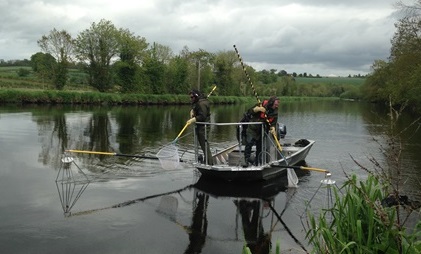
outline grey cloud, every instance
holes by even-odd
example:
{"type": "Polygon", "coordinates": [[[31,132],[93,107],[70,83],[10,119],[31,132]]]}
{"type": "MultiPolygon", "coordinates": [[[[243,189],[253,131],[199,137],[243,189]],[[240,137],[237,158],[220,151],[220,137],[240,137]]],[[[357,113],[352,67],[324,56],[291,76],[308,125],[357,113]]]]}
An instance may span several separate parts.
{"type": "MultiPolygon", "coordinates": [[[[313,68],[322,74],[328,74],[334,71],[342,75],[350,71],[357,73],[366,73],[375,59],[384,59],[388,56],[396,19],[393,15],[395,0],[362,0],[348,1],[326,0],[317,1],[307,0],[292,1],[282,0],[244,0],[240,2],[216,0],[159,0],[143,2],[127,2],[120,0],[118,9],[109,5],[116,1],[87,0],[83,1],[47,0],[37,2],[26,0],[0,1],[0,59],[17,59],[28,58],[39,50],[36,41],[54,28],[67,30],[74,36],[102,18],[112,21],[117,27],[126,28],[138,35],[146,38],[149,43],[156,42],[169,46],[176,54],[186,45],[192,50],[202,49],[213,52],[233,50],[232,44],[237,45],[245,61],[264,68],[287,66],[294,68],[313,68]]],[[[316,71],[307,70],[308,74],[316,71]]]]}

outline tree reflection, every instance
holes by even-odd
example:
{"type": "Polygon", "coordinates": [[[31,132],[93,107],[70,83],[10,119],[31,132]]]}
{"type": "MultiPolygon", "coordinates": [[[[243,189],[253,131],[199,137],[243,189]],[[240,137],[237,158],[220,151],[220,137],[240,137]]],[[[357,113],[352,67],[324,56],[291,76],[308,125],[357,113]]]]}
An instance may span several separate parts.
{"type": "Polygon", "coordinates": [[[84,131],[84,135],[90,138],[84,145],[84,150],[99,151],[109,151],[111,147],[109,138],[111,134],[111,126],[110,121],[107,114],[107,111],[102,110],[100,111],[94,111],[90,120],[89,124],[84,131]]]}
{"type": "Polygon", "coordinates": [[[41,152],[39,156],[39,161],[44,164],[52,164],[55,169],[59,167],[60,160],[61,155],[68,145],[68,139],[69,135],[66,120],[65,112],[61,106],[56,107],[49,107],[45,110],[39,111],[41,112],[35,111],[33,113],[33,120],[38,124],[38,130],[41,141],[41,152]]]}
{"type": "Polygon", "coordinates": [[[137,134],[136,129],[138,122],[139,115],[133,114],[126,110],[122,110],[116,116],[116,121],[119,127],[116,140],[119,145],[119,149],[121,153],[129,154],[134,152],[137,148],[137,144],[139,143],[139,137],[137,134]]]}

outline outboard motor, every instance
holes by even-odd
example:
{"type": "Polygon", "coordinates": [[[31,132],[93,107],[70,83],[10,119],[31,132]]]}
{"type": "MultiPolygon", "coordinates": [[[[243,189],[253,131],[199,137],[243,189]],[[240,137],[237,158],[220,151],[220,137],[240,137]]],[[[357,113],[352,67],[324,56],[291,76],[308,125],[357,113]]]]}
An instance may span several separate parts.
{"type": "Polygon", "coordinates": [[[278,130],[277,134],[278,138],[282,138],[283,139],[287,133],[286,127],[285,125],[281,123],[277,123],[278,127],[278,130]]]}

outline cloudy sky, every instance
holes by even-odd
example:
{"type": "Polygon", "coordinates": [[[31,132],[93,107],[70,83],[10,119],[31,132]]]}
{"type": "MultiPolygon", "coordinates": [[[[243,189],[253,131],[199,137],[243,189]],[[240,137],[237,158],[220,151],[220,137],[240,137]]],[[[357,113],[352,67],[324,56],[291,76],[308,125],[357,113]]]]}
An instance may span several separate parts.
{"type": "Polygon", "coordinates": [[[82,31],[90,28],[93,22],[97,23],[102,19],[110,20],[117,28],[128,29],[135,34],[145,38],[149,43],[156,42],[170,47],[176,55],[186,45],[192,52],[201,49],[214,53],[231,50],[236,45],[244,61],[258,70],[267,69],[285,70],[289,73],[295,72],[326,76],[331,74],[341,76],[369,73],[371,64],[377,59],[388,59],[390,47],[390,41],[395,31],[394,24],[397,20],[394,5],[398,0],[240,0],[105,0],[0,0],[0,60],[29,59],[32,54],[41,51],[36,42],[43,35],[47,35],[52,29],[65,30],[75,37],[82,31]]]}

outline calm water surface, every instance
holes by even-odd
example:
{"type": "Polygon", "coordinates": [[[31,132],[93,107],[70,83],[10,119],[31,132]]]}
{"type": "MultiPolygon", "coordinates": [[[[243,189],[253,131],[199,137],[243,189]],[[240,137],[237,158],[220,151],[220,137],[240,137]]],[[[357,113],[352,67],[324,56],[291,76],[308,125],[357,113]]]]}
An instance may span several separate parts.
{"type": "MultiPolygon", "coordinates": [[[[319,186],[324,174],[313,172],[297,172],[300,177],[299,189],[287,189],[285,178],[264,184],[243,186],[225,186],[220,183],[204,181],[188,161],[191,157],[192,127],[187,130],[179,143],[179,148],[187,162],[175,170],[163,170],[157,160],[101,155],[72,154],[75,163],[65,170],[61,159],[65,149],[97,151],[154,156],[160,148],[170,143],[184,126],[189,110],[188,106],[146,107],[86,107],[38,106],[21,107],[1,106],[0,111],[0,200],[0,253],[240,253],[245,242],[255,252],[266,252],[279,241],[283,253],[302,253],[310,248],[306,243],[302,217],[306,202],[314,196],[312,210],[325,205],[327,191],[319,186]],[[72,172],[71,177],[65,178],[58,172],[72,172]],[[240,194],[255,198],[243,199],[240,194]]],[[[372,169],[369,158],[374,157],[383,163],[387,159],[380,153],[379,144],[385,144],[383,123],[387,123],[386,112],[365,104],[338,101],[334,102],[299,102],[280,105],[280,119],[287,127],[288,136],[317,140],[305,162],[310,166],[332,171],[332,178],[339,186],[345,179],[344,172],[365,175],[350,157],[372,169]]],[[[420,178],[417,173],[421,170],[421,160],[419,153],[421,136],[415,124],[402,134],[404,149],[401,159],[406,193],[412,198],[420,200],[418,193],[420,178]]],[[[238,121],[248,105],[214,106],[211,121],[220,122],[238,121]]],[[[211,138],[215,145],[234,139],[235,132],[218,132],[218,128],[212,128],[211,138]]],[[[404,115],[396,128],[404,129],[413,121],[414,117],[404,115]]]]}

